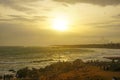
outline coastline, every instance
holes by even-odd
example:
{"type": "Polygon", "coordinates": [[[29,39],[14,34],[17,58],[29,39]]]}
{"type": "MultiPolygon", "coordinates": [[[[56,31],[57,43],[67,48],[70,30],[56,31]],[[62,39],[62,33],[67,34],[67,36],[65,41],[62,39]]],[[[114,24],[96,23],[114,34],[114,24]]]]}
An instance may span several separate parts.
{"type": "Polygon", "coordinates": [[[120,72],[120,62],[109,62],[96,60],[92,60],[90,61],[84,62],[80,59],[76,59],[75,61],[71,62],[60,62],[54,63],[50,65],[45,67],[46,68],[35,69],[37,68],[27,68],[29,67],[23,68],[21,69],[16,72],[15,78],[11,79],[18,80],[22,79],[23,80],[112,80],[113,77],[115,77],[119,80],[120,78],[120,74],[119,76],[120,72]]]}

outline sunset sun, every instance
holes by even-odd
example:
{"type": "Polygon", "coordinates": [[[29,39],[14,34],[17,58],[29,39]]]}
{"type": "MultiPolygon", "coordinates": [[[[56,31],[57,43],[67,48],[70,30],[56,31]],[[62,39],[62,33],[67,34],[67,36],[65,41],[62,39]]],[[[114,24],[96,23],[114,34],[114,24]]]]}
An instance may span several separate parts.
{"type": "Polygon", "coordinates": [[[53,19],[52,26],[54,30],[61,31],[67,31],[68,29],[68,22],[66,18],[61,17],[57,17],[53,19]]]}

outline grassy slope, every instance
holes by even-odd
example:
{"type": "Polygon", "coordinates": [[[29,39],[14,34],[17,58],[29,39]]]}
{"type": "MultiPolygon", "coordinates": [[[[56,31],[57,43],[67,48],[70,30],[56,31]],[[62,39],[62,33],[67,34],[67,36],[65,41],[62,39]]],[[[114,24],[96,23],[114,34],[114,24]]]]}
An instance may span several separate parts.
{"type": "Polygon", "coordinates": [[[40,80],[112,80],[112,77],[118,77],[119,79],[120,75],[120,71],[117,72],[109,70],[106,71],[102,69],[98,66],[93,65],[85,63],[80,60],[76,60],[73,62],[61,62],[55,63],[46,67],[42,69],[34,69],[30,70],[27,68],[19,70],[17,73],[19,75],[18,79],[19,78],[25,78],[22,80],[28,79],[26,78],[33,80],[35,79],[40,80]],[[21,75],[22,75],[24,76],[19,76],[21,75]]]}

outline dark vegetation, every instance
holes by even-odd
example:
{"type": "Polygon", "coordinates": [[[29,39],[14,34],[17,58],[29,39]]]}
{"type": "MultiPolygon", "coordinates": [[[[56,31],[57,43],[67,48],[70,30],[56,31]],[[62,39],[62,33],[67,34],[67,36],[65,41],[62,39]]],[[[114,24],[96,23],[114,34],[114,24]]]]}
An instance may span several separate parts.
{"type": "Polygon", "coordinates": [[[45,67],[45,68],[36,69],[34,68],[30,69],[28,68],[24,68],[17,71],[16,75],[17,79],[28,80],[112,80],[112,77],[116,77],[118,80],[120,76],[119,73],[120,75],[120,63],[118,62],[112,63],[114,62],[107,62],[97,61],[99,60],[95,61],[90,61],[84,62],[80,59],[78,59],[72,62],[58,62],[45,67]]]}

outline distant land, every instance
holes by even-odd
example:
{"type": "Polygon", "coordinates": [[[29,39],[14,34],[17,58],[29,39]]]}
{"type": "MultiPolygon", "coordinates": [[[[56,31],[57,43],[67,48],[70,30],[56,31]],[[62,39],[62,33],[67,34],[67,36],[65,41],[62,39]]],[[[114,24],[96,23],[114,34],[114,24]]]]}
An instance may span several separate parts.
{"type": "Polygon", "coordinates": [[[108,43],[106,44],[86,44],[72,45],[54,45],[54,47],[58,47],[71,48],[102,48],[115,49],[120,49],[120,43],[108,43]]]}
{"type": "Polygon", "coordinates": [[[108,43],[104,44],[80,44],[66,45],[57,45],[45,46],[47,47],[43,46],[45,47],[39,46],[0,46],[0,49],[9,48],[14,48],[21,49],[19,48],[24,49],[29,49],[33,48],[31,49],[35,48],[33,49],[40,48],[52,48],[50,47],[55,48],[59,48],[57,47],[62,48],[101,48],[114,49],[120,49],[120,43],[108,43]]]}

